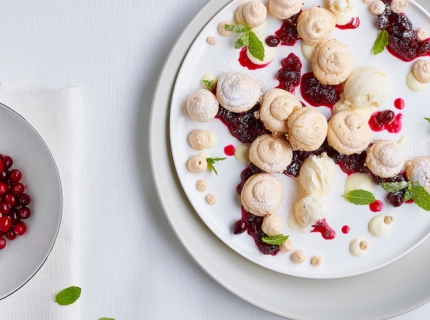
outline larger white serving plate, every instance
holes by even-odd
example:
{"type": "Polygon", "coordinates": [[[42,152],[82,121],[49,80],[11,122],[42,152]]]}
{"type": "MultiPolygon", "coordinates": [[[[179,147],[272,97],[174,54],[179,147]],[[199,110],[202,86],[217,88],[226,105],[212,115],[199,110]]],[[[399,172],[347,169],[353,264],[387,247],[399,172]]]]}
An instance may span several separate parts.
{"type": "MultiPolygon", "coordinates": [[[[240,201],[234,190],[240,181],[240,173],[246,166],[231,157],[217,165],[218,177],[208,171],[199,175],[190,174],[186,168],[186,162],[190,156],[197,153],[187,144],[187,137],[192,130],[199,128],[214,131],[220,140],[214,149],[205,150],[212,157],[224,156],[223,147],[232,144],[236,147],[241,143],[230,135],[227,128],[218,120],[202,123],[192,121],[187,114],[184,105],[189,94],[200,87],[199,81],[202,75],[210,71],[218,75],[228,71],[238,71],[248,74],[258,80],[265,92],[278,84],[274,77],[281,66],[280,60],[293,51],[303,62],[302,74],[311,71],[311,65],[302,57],[299,41],[294,47],[280,46],[273,62],[267,68],[251,71],[241,66],[238,61],[239,51],[232,47],[238,36],[223,38],[216,31],[219,21],[232,20],[236,8],[247,0],[240,0],[232,2],[212,18],[194,41],[182,65],[176,81],[170,116],[170,134],[173,157],[180,181],[191,203],[206,225],[225,243],[246,258],[264,267],[285,274],[309,278],[339,278],[367,272],[391,263],[407,253],[427,238],[430,231],[430,214],[414,205],[404,205],[400,208],[393,208],[385,200],[385,191],[375,186],[375,196],[386,203],[381,213],[395,217],[390,235],[376,239],[367,230],[368,221],[375,215],[367,207],[355,206],[343,200],[345,174],[338,169],[335,189],[330,196],[330,212],[326,220],[337,233],[335,240],[325,241],[319,233],[305,234],[289,229],[286,223],[289,210],[299,198],[299,183],[292,179],[278,174],[283,181],[285,196],[278,213],[283,217],[284,225],[282,233],[290,235],[295,244],[295,249],[303,249],[309,257],[320,255],[324,260],[323,265],[317,268],[311,266],[309,262],[298,265],[292,262],[289,254],[279,254],[275,257],[262,255],[249,235],[245,234],[237,236],[232,233],[232,225],[241,218],[240,201]],[[357,258],[349,253],[349,241],[356,237],[362,237],[369,241],[371,250],[363,257],[357,258]],[[208,181],[208,192],[217,195],[218,203],[214,206],[207,205],[203,194],[196,191],[195,184],[200,178],[208,181]],[[214,34],[220,39],[216,46],[207,45],[206,38],[214,34]],[[352,230],[346,235],[342,234],[341,227],[347,224],[352,230]]],[[[404,150],[408,159],[429,154],[430,146],[428,123],[422,119],[430,114],[430,107],[421,102],[430,100],[430,89],[415,93],[407,88],[405,80],[412,64],[403,62],[395,58],[386,51],[376,56],[372,55],[371,48],[378,31],[373,25],[375,18],[368,10],[368,5],[358,1],[357,13],[361,21],[360,28],[353,30],[335,30],[331,37],[347,43],[354,54],[354,67],[369,66],[383,70],[388,75],[389,97],[382,109],[391,109],[398,112],[394,107],[394,99],[403,98],[406,106],[403,112],[403,129],[399,134],[375,133],[374,138],[397,140],[406,134],[409,138],[404,150]]],[[[423,27],[430,28],[430,16],[416,3],[410,2],[406,11],[415,28],[423,27]]],[[[268,17],[265,34],[273,34],[281,25],[281,21],[268,17]]],[[[304,8],[323,4],[322,0],[305,1],[304,8]]],[[[321,106],[320,111],[329,116],[330,110],[321,106]]],[[[301,99],[299,88],[295,94],[301,99]]]]}
{"type": "Polygon", "coordinates": [[[229,248],[208,229],[197,214],[183,191],[174,166],[170,145],[168,124],[172,93],[177,73],[189,48],[200,31],[211,18],[229,2],[229,0],[212,0],[199,12],[184,31],[173,48],[161,72],[154,95],[152,106],[149,133],[150,156],[152,172],[157,192],[167,218],[179,239],[196,262],[214,279],[228,290],[247,301],[261,308],[284,317],[299,319],[383,319],[392,317],[419,307],[430,300],[430,278],[428,274],[430,267],[430,240],[428,239],[417,248],[396,262],[377,270],[357,276],[330,280],[313,280],[289,276],[263,268],[244,258],[229,248]]]}
{"type": "Polygon", "coordinates": [[[7,246],[0,253],[0,299],[4,298],[22,287],[41,267],[47,258],[53,247],[60,225],[62,213],[62,191],[59,174],[53,158],[48,148],[40,136],[35,130],[24,118],[4,105],[0,104],[0,154],[12,156],[14,163],[12,168],[19,169],[23,175],[22,181],[27,187],[26,191],[32,199],[29,207],[32,212],[31,217],[25,221],[27,228],[26,233],[12,241],[7,240],[7,246]]]}

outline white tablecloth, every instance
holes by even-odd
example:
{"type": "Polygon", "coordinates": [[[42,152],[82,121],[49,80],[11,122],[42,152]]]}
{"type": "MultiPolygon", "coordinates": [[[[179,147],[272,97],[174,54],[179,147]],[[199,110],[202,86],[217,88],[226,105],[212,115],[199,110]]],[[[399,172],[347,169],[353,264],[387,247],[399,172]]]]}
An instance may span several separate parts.
{"type": "MultiPolygon", "coordinates": [[[[0,2],[0,40],[2,51],[0,57],[0,82],[16,83],[56,88],[70,86],[80,86],[86,108],[85,144],[82,188],[84,192],[81,238],[83,251],[80,263],[83,274],[81,303],[83,319],[96,319],[110,317],[120,320],[129,319],[280,319],[247,303],[225,290],[196,265],[172,232],[159,204],[152,182],[147,151],[147,131],[150,105],[156,82],[163,63],[176,39],[191,19],[207,1],[203,0],[184,0],[180,1],[162,0],[16,0],[0,2]]],[[[410,320],[426,319],[430,312],[430,304],[395,319],[410,320]]]]}

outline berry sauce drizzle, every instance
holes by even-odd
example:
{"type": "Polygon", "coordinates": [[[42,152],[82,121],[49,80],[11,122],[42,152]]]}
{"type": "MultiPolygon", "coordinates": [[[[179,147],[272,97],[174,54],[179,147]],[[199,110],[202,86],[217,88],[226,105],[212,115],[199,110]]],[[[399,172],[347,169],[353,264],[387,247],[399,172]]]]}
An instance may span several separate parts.
{"type": "Polygon", "coordinates": [[[261,69],[269,65],[272,61],[269,62],[265,64],[256,64],[254,63],[248,58],[247,53],[247,47],[243,47],[241,51],[240,50],[239,58],[238,60],[241,66],[245,67],[250,70],[254,70],[261,69]]]}
{"type": "Polygon", "coordinates": [[[352,18],[347,24],[343,25],[336,25],[336,28],[343,30],[354,29],[358,28],[360,25],[360,21],[359,17],[354,17],[356,18],[352,18]]]}
{"type": "Polygon", "coordinates": [[[337,85],[324,85],[319,82],[314,76],[312,72],[303,75],[301,81],[301,88],[300,86],[302,96],[309,104],[316,107],[320,106],[324,106],[328,107],[332,109],[336,102],[340,101],[340,95],[343,91],[343,88],[341,84],[337,85]]]}
{"type": "Polygon", "coordinates": [[[301,71],[302,64],[299,58],[294,53],[290,53],[287,57],[281,60],[282,68],[278,72],[276,76],[277,80],[279,81],[279,85],[277,87],[285,90],[291,92],[289,93],[294,93],[295,89],[300,83],[301,71]]]}
{"type": "Polygon", "coordinates": [[[327,223],[325,219],[319,219],[313,226],[312,224],[313,229],[309,232],[317,232],[321,233],[322,237],[327,240],[331,240],[335,238],[336,234],[335,230],[330,227],[327,223]]]}
{"type": "Polygon", "coordinates": [[[220,107],[216,118],[220,119],[227,127],[232,135],[237,138],[240,142],[245,143],[251,143],[259,136],[270,133],[270,131],[265,128],[261,120],[255,118],[254,113],[259,110],[260,105],[256,104],[252,109],[246,112],[240,113],[234,113],[230,112],[224,108],[220,107]]]}
{"type": "Polygon", "coordinates": [[[373,202],[374,203],[369,204],[369,209],[373,212],[378,212],[382,211],[382,210],[384,206],[383,202],[379,201],[381,200],[377,200],[373,202]]]}
{"type": "Polygon", "coordinates": [[[374,112],[370,118],[368,123],[373,132],[379,132],[385,130],[391,133],[399,133],[402,128],[402,114],[398,112],[397,116],[393,111],[389,110],[381,111],[374,112]]]}
{"type": "Polygon", "coordinates": [[[399,110],[403,110],[405,106],[405,103],[403,99],[402,98],[399,98],[395,99],[394,103],[394,107],[399,110]]]}
{"type": "Polygon", "coordinates": [[[288,46],[293,46],[297,41],[299,39],[297,29],[297,21],[299,14],[300,16],[301,10],[300,12],[285,20],[284,21],[280,29],[275,32],[275,34],[280,40],[281,41],[281,45],[288,46]]]}
{"type": "Polygon", "coordinates": [[[343,234],[348,234],[350,230],[350,227],[348,225],[344,225],[341,230],[343,234]]]}
{"type": "Polygon", "coordinates": [[[430,56],[430,38],[421,41],[417,39],[417,34],[415,30],[413,30],[412,22],[402,13],[398,14],[391,11],[390,6],[391,0],[382,0],[385,4],[385,11],[379,16],[375,23],[376,27],[380,30],[386,30],[389,35],[389,43],[387,47],[388,51],[394,56],[404,61],[411,61],[420,56],[430,56]]]}

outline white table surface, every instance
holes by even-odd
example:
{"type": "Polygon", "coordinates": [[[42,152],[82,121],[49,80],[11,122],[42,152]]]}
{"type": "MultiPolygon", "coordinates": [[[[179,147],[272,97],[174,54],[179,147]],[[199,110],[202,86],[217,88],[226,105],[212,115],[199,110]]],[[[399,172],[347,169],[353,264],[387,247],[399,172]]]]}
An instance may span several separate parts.
{"type": "MultiPolygon", "coordinates": [[[[81,263],[83,274],[81,299],[77,302],[82,304],[84,319],[97,319],[103,316],[121,319],[281,319],[251,305],[230,293],[209,277],[191,258],[173,233],[158,201],[151,177],[148,155],[147,131],[150,106],[157,78],[172,45],[190,20],[208,0],[60,0],[16,0],[0,2],[0,41],[1,45],[0,66],[0,82],[51,87],[80,86],[84,96],[87,120],[84,170],[87,178],[82,184],[87,209],[82,214],[82,255],[81,263]]],[[[394,319],[411,320],[426,319],[430,313],[430,304],[394,319]]]]}

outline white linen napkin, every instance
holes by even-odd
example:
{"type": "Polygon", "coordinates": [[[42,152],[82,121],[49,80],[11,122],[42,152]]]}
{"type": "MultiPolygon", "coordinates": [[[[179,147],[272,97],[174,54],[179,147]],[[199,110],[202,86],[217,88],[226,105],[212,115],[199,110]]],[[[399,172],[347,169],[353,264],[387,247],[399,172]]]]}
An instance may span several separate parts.
{"type": "Polygon", "coordinates": [[[83,195],[79,192],[80,176],[82,169],[82,160],[80,156],[83,147],[84,111],[80,90],[76,87],[60,89],[48,89],[37,87],[24,87],[8,86],[0,84],[0,102],[13,109],[26,119],[38,132],[44,140],[52,153],[58,167],[62,183],[63,193],[63,213],[61,225],[57,239],[53,249],[47,260],[38,272],[26,285],[10,296],[0,301],[0,319],[15,320],[66,319],[81,319],[80,309],[80,299],[70,306],[61,306],[54,302],[55,296],[59,291],[70,286],[81,286],[79,256],[80,246],[79,239],[81,204],[80,199],[83,195]]]}

